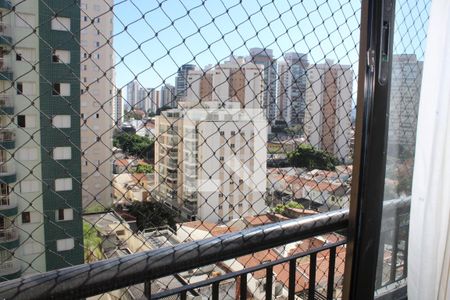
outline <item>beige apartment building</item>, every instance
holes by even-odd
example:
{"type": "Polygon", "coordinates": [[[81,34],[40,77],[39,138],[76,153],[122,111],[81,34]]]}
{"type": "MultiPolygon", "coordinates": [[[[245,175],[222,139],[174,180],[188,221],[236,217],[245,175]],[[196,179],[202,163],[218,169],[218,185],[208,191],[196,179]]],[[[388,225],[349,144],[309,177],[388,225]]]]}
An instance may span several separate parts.
{"type": "Polygon", "coordinates": [[[223,104],[217,101],[201,102],[201,107],[195,102],[179,102],[180,108],[166,111],[156,118],[156,131],[158,135],[155,150],[156,172],[155,182],[158,200],[165,202],[180,211],[181,215],[186,219],[216,222],[224,222],[245,216],[260,214],[266,212],[267,208],[263,197],[266,191],[267,125],[262,109],[241,109],[239,102],[228,101],[223,104]]]}
{"type": "Polygon", "coordinates": [[[157,137],[155,148],[156,180],[155,185],[157,198],[179,210],[185,219],[196,219],[214,222],[224,222],[239,217],[263,213],[267,208],[263,197],[266,190],[267,122],[262,109],[263,92],[263,77],[262,66],[246,62],[241,58],[233,58],[228,61],[207,70],[189,70],[187,78],[188,88],[184,102],[179,102],[179,108],[166,111],[156,118],[155,130],[157,137]]]}
{"type": "Polygon", "coordinates": [[[351,152],[350,145],[351,132],[352,88],[354,75],[351,67],[333,63],[330,59],[322,64],[312,65],[309,69],[307,74],[308,78],[306,96],[305,124],[304,128],[307,141],[314,147],[328,152],[343,162],[350,159],[351,152]]]}
{"type": "Polygon", "coordinates": [[[83,153],[82,160],[82,199],[84,209],[108,207],[112,204],[111,190],[112,170],[111,158],[112,154],[112,135],[114,122],[113,117],[113,106],[116,94],[114,72],[112,68],[114,64],[113,39],[113,12],[109,9],[115,4],[113,0],[92,1],[82,0],[80,5],[81,11],[81,30],[80,34],[81,54],[81,78],[82,82],[81,89],[81,145],[83,153]]]}
{"type": "Polygon", "coordinates": [[[263,107],[264,89],[264,66],[245,61],[244,57],[231,57],[230,60],[224,62],[212,68],[201,70],[189,70],[187,78],[188,85],[187,94],[183,99],[186,102],[213,101],[217,101],[222,103],[229,102],[239,102],[242,109],[243,108],[261,109],[263,107]]]}

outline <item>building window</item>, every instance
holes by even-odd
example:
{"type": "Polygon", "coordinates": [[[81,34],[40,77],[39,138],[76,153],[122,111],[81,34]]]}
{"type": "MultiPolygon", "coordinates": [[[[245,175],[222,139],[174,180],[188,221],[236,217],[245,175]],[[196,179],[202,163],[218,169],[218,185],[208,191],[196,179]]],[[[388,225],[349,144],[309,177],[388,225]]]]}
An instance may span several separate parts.
{"type": "Polygon", "coordinates": [[[36,126],[36,118],[35,116],[23,115],[18,115],[17,118],[17,124],[19,127],[26,128],[35,128],[36,126]]]}
{"type": "Polygon", "coordinates": [[[225,135],[224,131],[220,131],[220,135],[223,136],[225,135]]]}
{"type": "Polygon", "coordinates": [[[84,21],[87,22],[88,20],[87,16],[84,16],[84,21]]]}
{"type": "Polygon", "coordinates": [[[235,131],[231,131],[231,136],[234,136],[236,134],[235,131]]]}
{"type": "Polygon", "coordinates": [[[20,115],[18,116],[17,117],[17,125],[20,127],[25,127],[25,117],[24,115],[20,115]]]}
{"type": "Polygon", "coordinates": [[[35,49],[27,48],[15,48],[16,56],[16,61],[22,61],[31,62],[31,63],[35,62],[36,55],[35,54],[35,49]]]}
{"type": "Polygon", "coordinates": [[[57,128],[70,128],[71,126],[71,116],[69,115],[57,115],[52,118],[52,125],[57,128]]]}
{"type": "Polygon", "coordinates": [[[224,157],[222,156],[220,156],[220,161],[223,162],[224,161],[224,157]]]}
{"type": "Polygon", "coordinates": [[[66,50],[54,50],[52,54],[52,62],[55,63],[60,63],[69,64],[70,62],[70,51],[66,50]]]}
{"type": "Polygon", "coordinates": [[[16,85],[16,93],[19,95],[31,96],[35,95],[35,84],[32,82],[17,82],[16,85]]]}
{"type": "Polygon", "coordinates": [[[36,148],[22,148],[17,151],[17,158],[21,161],[36,161],[38,158],[38,152],[36,148]]]}
{"type": "Polygon", "coordinates": [[[21,216],[22,224],[39,223],[40,221],[40,214],[36,211],[30,211],[26,212],[22,212],[21,216]]]}
{"type": "Polygon", "coordinates": [[[233,149],[235,148],[235,144],[231,144],[230,146],[232,150],[233,149]]]}
{"type": "Polygon", "coordinates": [[[96,118],[99,119],[99,113],[96,113],[96,118]]]}
{"type": "Polygon", "coordinates": [[[71,158],[71,147],[55,147],[53,150],[53,159],[56,160],[70,160],[71,158]]]}
{"type": "Polygon", "coordinates": [[[58,209],[55,213],[55,219],[58,221],[68,221],[73,220],[73,209],[58,209]]]}
{"type": "Polygon", "coordinates": [[[51,22],[51,28],[52,30],[63,31],[70,31],[71,19],[66,17],[54,17],[51,22]]]}
{"type": "Polygon", "coordinates": [[[29,193],[38,192],[39,190],[39,182],[37,181],[21,181],[20,184],[20,192],[23,193],[29,193]]]}
{"type": "Polygon", "coordinates": [[[28,242],[23,245],[23,254],[25,255],[42,254],[42,246],[40,243],[33,241],[29,242],[28,242]]]}
{"type": "Polygon", "coordinates": [[[30,212],[22,212],[22,224],[26,224],[31,223],[31,217],[30,212]]]}
{"type": "Polygon", "coordinates": [[[60,95],[61,96],[70,96],[70,84],[68,83],[54,83],[53,86],[53,90],[52,95],[56,96],[60,95]]]}
{"type": "Polygon", "coordinates": [[[55,191],[68,191],[72,190],[72,178],[61,178],[55,180],[55,191]]]}
{"type": "Polygon", "coordinates": [[[70,250],[74,248],[74,240],[73,238],[69,238],[67,239],[63,239],[57,240],[57,251],[65,251],[70,250]]]}
{"type": "Polygon", "coordinates": [[[19,82],[17,82],[16,86],[16,90],[18,95],[22,95],[23,93],[23,83],[19,82]]]}

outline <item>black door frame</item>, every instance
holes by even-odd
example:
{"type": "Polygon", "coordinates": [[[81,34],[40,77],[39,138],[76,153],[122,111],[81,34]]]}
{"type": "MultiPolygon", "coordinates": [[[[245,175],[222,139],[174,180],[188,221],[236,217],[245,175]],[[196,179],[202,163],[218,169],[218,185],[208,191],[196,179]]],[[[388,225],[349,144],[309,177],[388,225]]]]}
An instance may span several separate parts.
{"type": "Polygon", "coordinates": [[[360,53],[357,102],[357,112],[355,136],[355,147],[353,167],[353,177],[350,207],[348,241],[346,256],[344,284],[344,299],[369,300],[374,298],[377,263],[382,215],[386,164],[386,156],[388,128],[390,77],[392,69],[392,48],[395,7],[395,0],[362,0],[361,14],[360,53]],[[390,7],[392,14],[388,13],[390,7]]]}

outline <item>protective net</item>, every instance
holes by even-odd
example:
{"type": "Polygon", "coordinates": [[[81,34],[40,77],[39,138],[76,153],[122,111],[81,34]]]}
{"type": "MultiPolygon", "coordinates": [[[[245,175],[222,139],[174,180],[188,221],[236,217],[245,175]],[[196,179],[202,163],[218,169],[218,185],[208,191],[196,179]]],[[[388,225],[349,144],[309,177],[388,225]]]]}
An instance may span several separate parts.
{"type": "MultiPolygon", "coordinates": [[[[0,0],[0,276],[4,280],[53,270],[206,239],[291,219],[306,218],[350,207],[357,75],[359,56],[360,1],[217,0],[205,1],[160,0],[156,1],[130,0],[0,0]]],[[[234,299],[245,294],[247,298],[264,299],[269,294],[275,299],[291,298],[292,290],[298,299],[340,299],[345,259],[345,232],[338,231],[284,244],[249,254],[103,294],[96,298],[234,299]],[[168,291],[187,286],[191,289],[168,295],[168,291]],[[220,277],[210,284],[197,285],[220,277]]],[[[425,37],[417,32],[427,21],[428,1],[405,2],[399,10],[405,17],[399,20],[398,30],[405,42],[394,58],[404,74],[414,76],[413,82],[399,86],[396,105],[399,117],[395,130],[403,132],[398,144],[409,145],[417,113],[422,56],[418,52],[425,37]],[[407,45],[408,36],[418,37],[407,45]]],[[[410,193],[410,186],[400,178],[389,178],[391,200],[410,193]]],[[[413,149],[402,148],[404,168],[398,165],[392,173],[411,172],[413,149]]]]}

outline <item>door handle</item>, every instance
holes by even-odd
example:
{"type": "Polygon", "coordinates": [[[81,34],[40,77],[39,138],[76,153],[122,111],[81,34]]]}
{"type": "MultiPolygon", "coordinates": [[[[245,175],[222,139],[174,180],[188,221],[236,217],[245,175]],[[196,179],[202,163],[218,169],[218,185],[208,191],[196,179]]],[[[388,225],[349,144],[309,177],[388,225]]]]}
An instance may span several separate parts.
{"type": "Polygon", "coordinates": [[[394,5],[394,0],[383,0],[383,9],[382,7],[383,20],[381,23],[380,34],[379,61],[379,65],[378,80],[379,84],[383,86],[387,83],[389,76],[390,69],[389,66],[391,54],[392,45],[391,45],[393,38],[392,36],[393,32],[393,17],[395,12],[394,5]]]}

